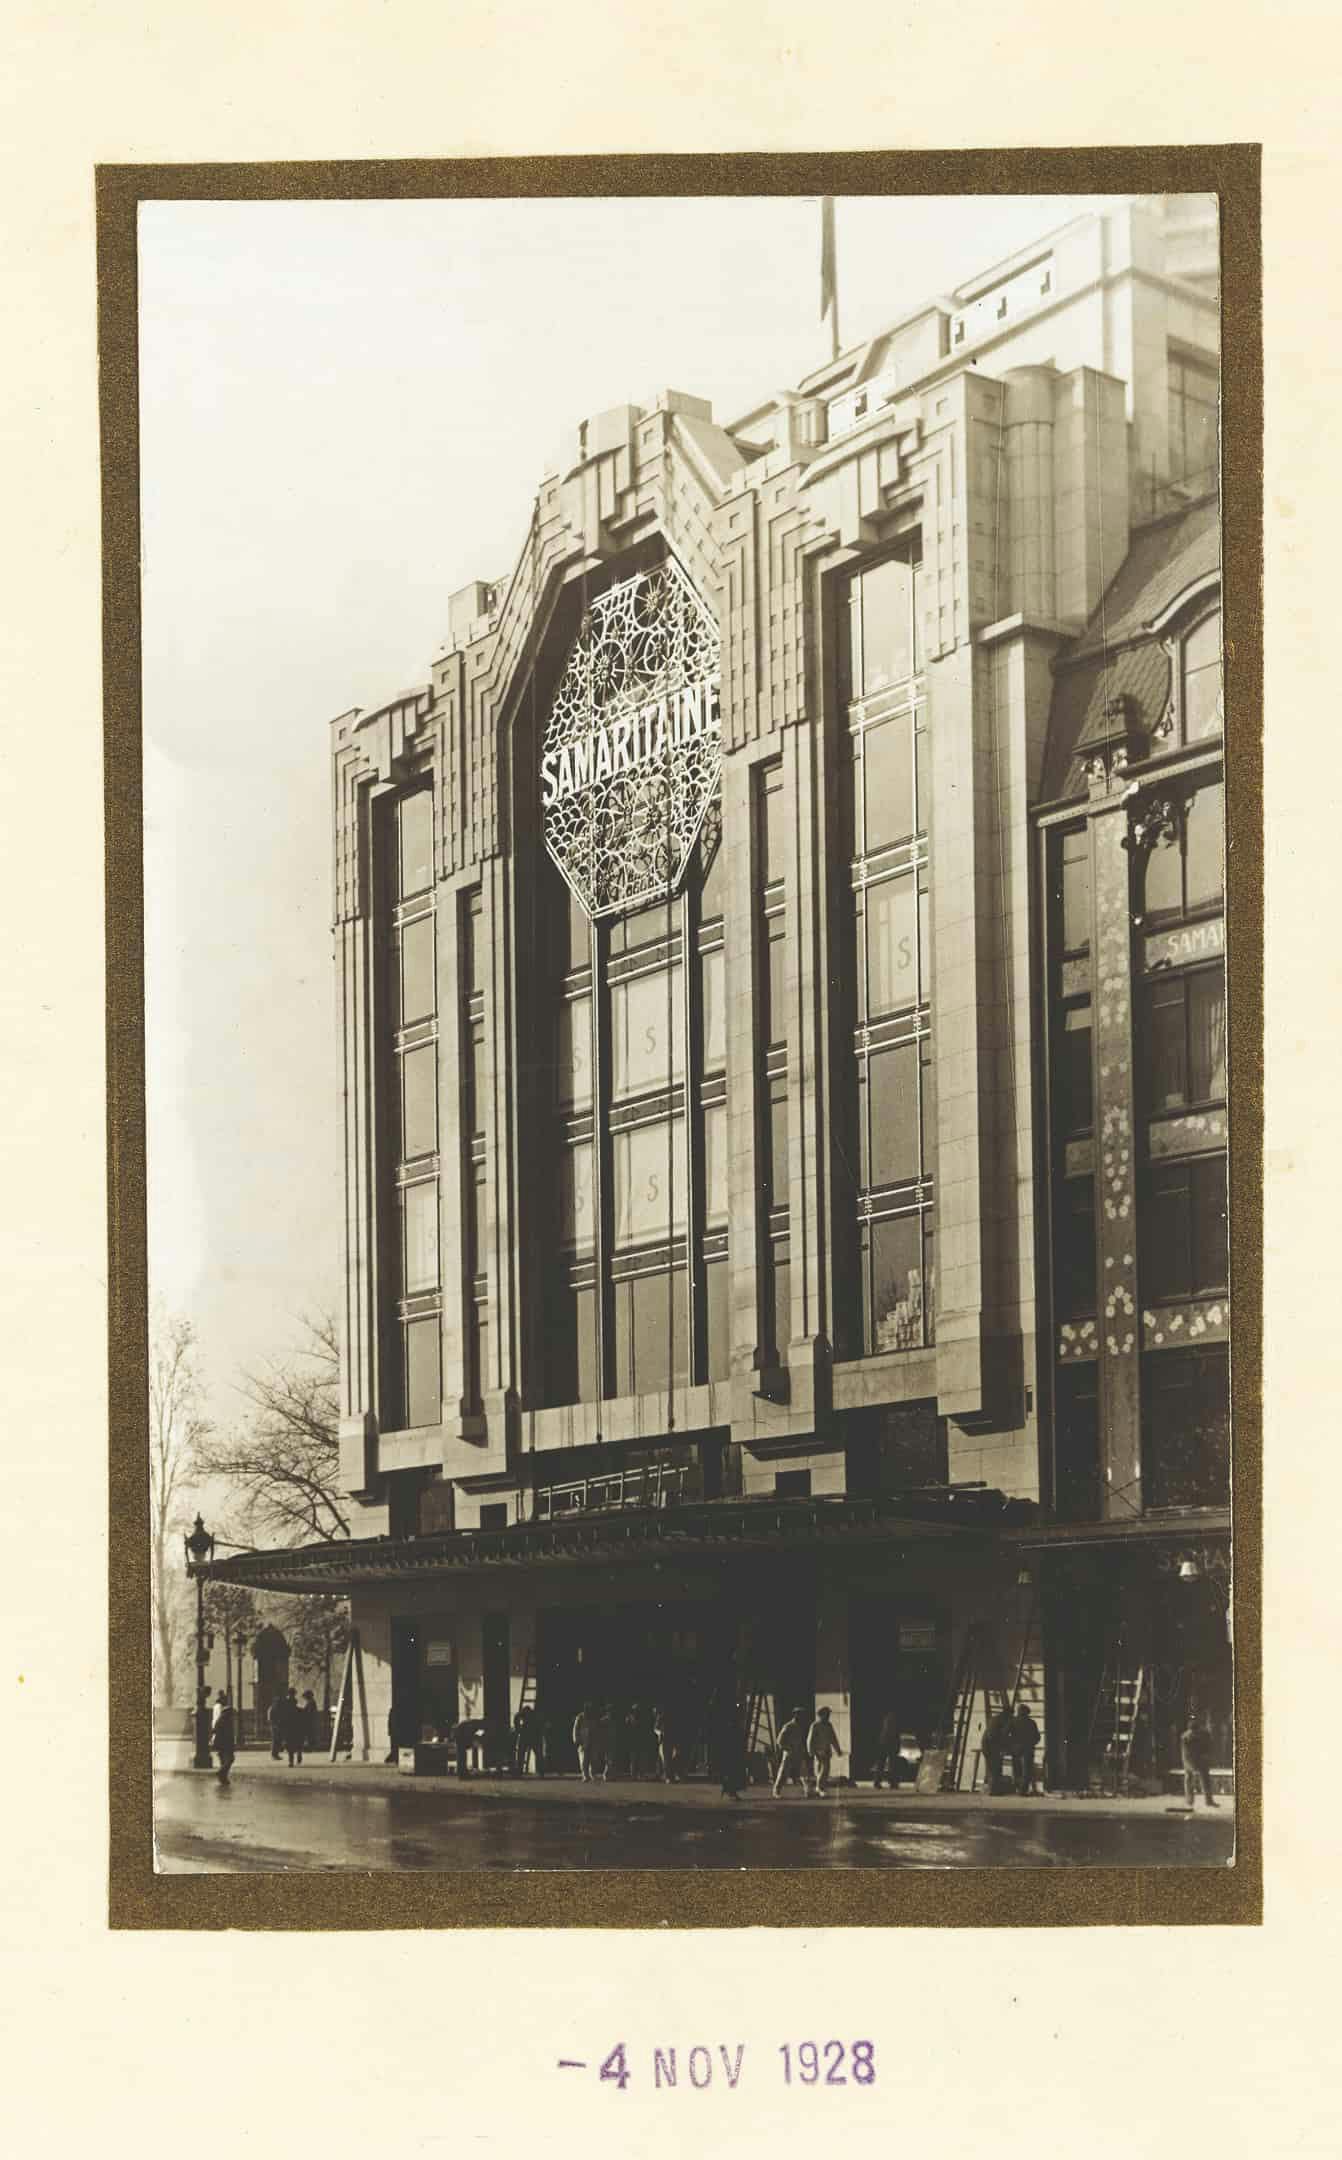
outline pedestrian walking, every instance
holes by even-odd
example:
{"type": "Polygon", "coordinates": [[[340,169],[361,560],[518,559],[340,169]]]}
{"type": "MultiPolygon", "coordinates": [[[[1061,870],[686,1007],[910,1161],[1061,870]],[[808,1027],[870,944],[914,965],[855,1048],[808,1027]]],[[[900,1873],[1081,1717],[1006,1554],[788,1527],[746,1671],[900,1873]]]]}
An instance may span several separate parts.
{"type": "Polygon", "coordinates": [[[806,1789],[807,1714],[804,1707],[798,1706],[779,1730],[776,1738],[777,1766],[772,1790],[775,1796],[779,1796],[784,1785],[790,1782],[795,1783],[806,1789]]]}
{"type": "Polygon", "coordinates": [[[235,1714],[226,1691],[219,1690],[213,1713],[210,1746],[219,1763],[218,1775],[221,1782],[227,1782],[236,1752],[236,1725],[235,1714]]]}
{"type": "Polygon", "coordinates": [[[833,1755],[844,1752],[831,1723],[831,1716],[828,1706],[821,1705],[807,1736],[807,1750],[812,1769],[816,1796],[827,1796],[833,1755]]]}
{"type": "Polygon", "coordinates": [[[279,1760],[282,1754],[285,1707],[285,1696],[281,1691],[276,1693],[267,1710],[267,1722],[270,1734],[272,1759],[279,1760]]]}
{"type": "Polygon", "coordinates": [[[315,1753],[320,1746],[321,1734],[321,1714],[316,1701],[314,1692],[310,1688],[304,1691],[302,1702],[303,1730],[304,1744],[307,1751],[315,1753]]]}
{"type": "Polygon", "coordinates": [[[291,1687],[287,1692],[285,1700],[283,1734],[289,1767],[302,1764],[304,1745],[304,1714],[295,1689],[291,1687]]]}
{"type": "Polygon", "coordinates": [[[893,1790],[899,1779],[900,1745],[899,1717],[896,1710],[890,1708],[884,1715],[879,1729],[874,1767],[873,1789],[880,1790],[885,1780],[893,1790]]]}
{"type": "Polygon", "coordinates": [[[1034,1789],[1035,1767],[1035,1753],[1041,1736],[1039,1728],[1024,1702],[1019,1702],[1011,1723],[1011,1755],[1015,1790],[1018,1795],[1030,1795],[1034,1789]]]}
{"type": "Polygon", "coordinates": [[[575,1717],[572,1729],[572,1740],[577,1752],[580,1777],[583,1782],[594,1782],[593,1757],[593,1739],[595,1727],[595,1712],[591,1703],[585,1703],[575,1717]]]}
{"type": "Polygon", "coordinates": [[[657,1752],[658,1772],[661,1780],[669,1783],[678,1781],[677,1742],[674,1717],[672,1713],[659,1706],[653,1710],[653,1730],[657,1752]]]}
{"type": "Polygon", "coordinates": [[[987,1720],[980,1745],[981,1755],[987,1784],[986,1789],[990,1796],[1000,1796],[1003,1790],[1002,1765],[1012,1743],[1012,1720],[1008,1709],[1004,1705],[987,1720]]]}
{"type": "Polygon", "coordinates": [[[1214,1796],[1211,1778],[1212,1737],[1205,1718],[1195,1712],[1191,1712],[1180,1736],[1185,1802],[1190,1811],[1194,1810],[1196,1786],[1200,1785],[1207,1808],[1215,1808],[1219,1805],[1214,1796]]]}

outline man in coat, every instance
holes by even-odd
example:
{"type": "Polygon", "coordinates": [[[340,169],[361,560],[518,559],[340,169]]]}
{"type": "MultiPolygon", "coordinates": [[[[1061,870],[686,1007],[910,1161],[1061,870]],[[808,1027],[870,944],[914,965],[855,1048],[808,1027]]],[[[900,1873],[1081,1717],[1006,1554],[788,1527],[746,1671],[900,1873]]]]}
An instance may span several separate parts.
{"type": "Polygon", "coordinates": [[[285,1709],[285,1697],[282,1691],[277,1691],[267,1710],[267,1722],[270,1734],[272,1759],[280,1760],[283,1744],[285,1709]]]}
{"type": "Polygon", "coordinates": [[[304,1726],[305,1722],[303,1708],[299,1702],[295,1688],[290,1687],[285,1695],[283,1730],[288,1766],[302,1765],[305,1737],[304,1726]]]}
{"type": "Polygon", "coordinates": [[[1002,1763],[1012,1744],[1012,1720],[1009,1710],[1004,1705],[988,1719],[980,1744],[988,1794],[999,1797],[1003,1790],[1002,1763]]]}
{"type": "Polygon", "coordinates": [[[1186,1805],[1191,1812],[1194,1808],[1196,1786],[1200,1783],[1206,1805],[1215,1809],[1218,1805],[1213,1793],[1211,1773],[1212,1740],[1205,1719],[1192,1711],[1180,1736],[1180,1743],[1186,1805]]]}
{"type": "Polygon", "coordinates": [[[227,1693],[220,1689],[214,1708],[211,1735],[211,1749],[219,1761],[219,1781],[227,1783],[236,1751],[236,1727],[235,1714],[227,1693]]]}
{"type": "Polygon", "coordinates": [[[1035,1767],[1035,1754],[1040,1738],[1040,1730],[1023,1701],[1018,1703],[1011,1725],[1010,1747],[1015,1791],[1019,1795],[1030,1795],[1034,1789],[1035,1767]]]}
{"type": "Polygon", "coordinates": [[[805,1771],[807,1734],[806,1712],[803,1706],[797,1706],[779,1730],[776,1739],[777,1767],[773,1785],[774,1797],[779,1796],[784,1785],[790,1782],[806,1787],[805,1771]]]}
{"type": "Polygon", "coordinates": [[[900,1737],[898,1712],[894,1708],[886,1710],[879,1730],[874,1768],[873,1789],[880,1790],[885,1777],[892,1790],[899,1781],[900,1737]]]}
{"type": "Polygon", "coordinates": [[[807,1750],[812,1768],[815,1796],[827,1796],[833,1755],[844,1752],[833,1729],[828,1706],[822,1704],[807,1736],[807,1750]]]}

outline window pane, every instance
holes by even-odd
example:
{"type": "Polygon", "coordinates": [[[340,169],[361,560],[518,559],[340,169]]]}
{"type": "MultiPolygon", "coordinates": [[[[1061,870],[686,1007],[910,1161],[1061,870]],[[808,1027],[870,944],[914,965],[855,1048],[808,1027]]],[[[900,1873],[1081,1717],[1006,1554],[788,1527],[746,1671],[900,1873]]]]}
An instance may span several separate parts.
{"type": "Polygon", "coordinates": [[[725,1064],[725,952],[720,948],[702,956],[702,978],[704,1065],[706,1071],[720,1070],[725,1064]]]}
{"type": "Polygon", "coordinates": [[[665,1388],[671,1375],[680,1383],[688,1377],[688,1312],[685,1272],[636,1278],[629,1287],[632,1294],[633,1367],[631,1392],[642,1393],[665,1388]]]}
{"type": "Polygon", "coordinates": [[[700,919],[704,921],[711,920],[722,915],[724,908],[724,849],[720,840],[715,848],[702,883],[700,898],[700,919]]]}
{"type": "Polygon", "coordinates": [[[1068,1319],[1096,1313],[1096,1251],[1093,1178],[1087,1176],[1063,1181],[1059,1192],[1056,1299],[1058,1312],[1068,1319]]]}
{"type": "Polygon", "coordinates": [[[1142,1216],[1141,1283],[1143,1298],[1153,1300],[1187,1297],[1193,1288],[1192,1239],[1188,1168],[1183,1165],[1153,1171],[1148,1179],[1142,1216]]]}
{"type": "Polygon", "coordinates": [[[561,1003],[558,1016],[557,1091],[560,1105],[574,1109],[588,1108],[591,1102],[591,1001],[589,996],[561,1003]]]}
{"type": "Polygon", "coordinates": [[[771,1082],[769,1113],[769,1205],[777,1209],[790,1205],[790,1169],[788,1155],[789,1127],[786,1082],[771,1082]]]}
{"type": "Polygon", "coordinates": [[[730,1377],[729,1267],[724,1260],[707,1267],[705,1277],[706,1301],[708,1374],[713,1380],[730,1377]]]}
{"type": "Polygon", "coordinates": [[[925,724],[925,714],[921,709],[917,716],[918,724],[915,735],[915,829],[920,834],[926,834],[929,826],[931,773],[929,738],[925,724]]]}
{"type": "Polygon", "coordinates": [[[406,1426],[413,1427],[436,1424],[441,1417],[441,1394],[439,1374],[439,1320],[433,1317],[407,1323],[404,1332],[406,1426]]]}
{"type": "Polygon", "coordinates": [[[614,921],[611,930],[611,951],[619,953],[679,936],[680,910],[678,902],[674,900],[659,902],[614,921]]]}
{"type": "Polygon", "coordinates": [[[470,1027],[463,1041],[462,1110],[463,1129],[468,1137],[483,1131],[483,1095],[481,1081],[481,1072],[483,1053],[483,1024],[475,1021],[470,1027]]]}
{"type": "Polygon", "coordinates": [[[574,1301],[577,1350],[577,1365],[578,1401],[597,1400],[600,1392],[597,1382],[598,1368],[598,1347],[596,1337],[596,1291],[588,1287],[577,1290],[574,1301]]]}
{"type": "Polygon", "coordinates": [[[922,573],[922,562],[919,558],[913,562],[911,568],[912,575],[911,594],[913,648],[913,665],[915,673],[921,672],[924,664],[924,637],[923,610],[925,603],[925,586],[922,573]]]}
{"type": "Polygon", "coordinates": [[[665,1121],[614,1134],[612,1144],[614,1176],[615,1238],[622,1245],[664,1239],[671,1234],[671,1189],[674,1185],[675,1232],[683,1232],[686,1218],[686,1166],[683,1117],[675,1119],[674,1160],[671,1159],[670,1124],[665,1121]]]}
{"type": "Polygon", "coordinates": [[[428,790],[421,790],[400,799],[398,806],[400,897],[405,898],[428,888],[432,882],[432,798],[428,790]]]}
{"type": "Polygon", "coordinates": [[[1189,1097],[1197,1102],[1222,1101],[1226,1097],[1225,979],[1220,968],[1195,973],[1188,981],[1190,1056],[1189,1097]]]}
{"type": "Polygon", "coordinates": [[[913,1213],[871,1226],[873,1322],[872,1350],[878,1352],[922,1346],[923,1338],[923,1263],[920,1215],[913,1213]]]}
{"type": "Polygon", "coordinates": [[[1101,1478],[1096,1370],[1095,1364],[1076,1364],[1059,1368],[1056,1383],[1054,1465],[1056,1513],[1064,1521],[1096,1520],[1100,1514],[1101,1478]]]}
{"type": "Polygon", "coordinates": [[[1181,911],[1183,906],[1181,849],[1177,839],[1170,841],[1158,839],[1150,848],[1146,861],[1143,906],[1147,914],[1181,911]]]}
{"type": "Polygon", "coordinates": [[[1196,1162],[1191,1166],[1192,1180],[1194,1265],[1195,1287],[1206,1292],[1227,1289],[1228,1282],[1227,1167],[1224,1157],[1196,1162]]]}
{"type": "Polygon", "coordinates": [[[774,1243],[771,1268],[773,1297],[773,1347],[779,1362],[786,1362],[791,1338],[790,1248],[787,1240],[774,1243]]]}
{"type": "Polygon", "coordinates": [[[1193,741],[1218,731],[1221,724],[1218,705],[1221,683],[1221,617],[1219,611],[1208,617],[1191,632],[1183,646],[1183,706],[1186,739],[1193,741]]]}
{"type": "Polygon", "coordinates": [[[912,573],[910,563],[894,558],[861,574],[863,658],[861,694],[865,696],[909,679],[913,668],[912,631],[912,573]]]}
{"type": "Polygon", "coordinates": [[[919,1041],[919,1058],[922,1099],[922,1159],[923,1174],[930,1177],[935,1175],[937,1157],[937,1117],[935,1061],[931,1038],[925,1035],[919,1041]]]}
{"type": "Polygon", "coordinates": [[[923,1215],[923,1318],[925,1343],[932,1346],[936,1339],[935,1317],[936,1303],[936,1240],[934,1211],[928,1208],[923,1215]]]}
{"type": "Polygon", "coordinates": [[[773,935],[774,926],[770,925],[768,945],[768,1039],[772,1044],[786,1041],[788,1030],[785,949],[785,940],[780,929],[773,935]]]}
{"type": "Polygon", "coordinates": [[[483,987],[482,976],[483,956],[480,949],[482,920],[481,898],[478,892],[468,897],[463,906],[461,920],[461,983],[463,996],[469,996],[483,987]]]}
{"type": "Polygon", "coordinates": [[[590,961],[590,925],[584,909],[564,881],[556,879],[552,885],[551,903],[555,911],[554,917],[559,947],[558,958],[561,972],[570,972],[587,966],[590,961]]]}
{"type": "Polygon", "coordinates": [[[1092,1128],[1093,1117],[1091,1013],[1089,1006],[1068,1008],[1062,1015],[1062,1030],[1059,1040],[1059,1128],[1066,1134],[1086,1132],[1092,1128]]]}
{"type": "Polygon", "coordinates": [[[436,1288],[439,1281],[438,1188],[436,1180],[405,1187],[402,1196],[403,1222],[403,1281],[405,1293],[411,1295],[436,1288]]]}
{"type": "Polygon", "coordinates": [[[932,991],[932,951],[930,917],[930,890],[925,873],[920,873],[918,894],[919,996],[922,1003],[930,1003],[932,991]]]}
{"type": "Polygon", "coordinates": [[[868,887],[866,897],[868,1012],[870,1016],[903,1008],[917,1002],[916,940],[917,934],[915,879],[909,874],[868,887]]]}
{"type": "Polygon", "coordinates": [[[432,1014],[435,1009],[434,952],[434,928],[432,916],[425,916],[403,928],[400,941],[401,959],[401,1024],[407,1025],[432,1014]]]}
{"type": "Polygon", "coordinates": [[[1088,832],[1083,831],[1063,834],[1060,845],[1061,931],[1064,951],[1078,951],[1088,946],[1090,937],[1090,850],[1088,832]]]}
{"type": "Polygon", "coordinates": [[[1182,1107],[1186,1104],[1188,1083],[1185,1038],[1185,985],[1177,980],[1153,984],[1148,993],[1147,1018],[1147,1057],[1151,1109],[1155,1113],[1182,1107]]]}
{"type": "Polygon", "coordinates": [[[1164,1350],[1143,1358],[1143,1425],[1142,1464],[1145,1502],[1149,1507],[1224,1505],[1229,1499],[1229,1433],[1228,1356],[1220,1349],[1197,1352],[1164,1350]]]}
{"type": "Polygon", "coordinates": [[[560,1241],[566,1245],[588,1247],[592,1244],[594,1236],[592,1165],[592,1147],[589,1142],[563,1151],[560,1162],[560,1241]]]}
{"type": "Polygon", "coordinates": [[[861,738],[864,773],[866,816],[866,850],[870,852],[911,836],[914,829],[914,784],[912,746],[912,715],[903,714],[865,730],[861,738]]]}
{"type": "Polygon", "coordinates": [[[920,1174],[918,1108],[918,1045],[912,1042],[873,1054],[869,1061],[870,1145],[868,1185],[879,1187],[915,1178],[920,1174]]]}
{"type": "Polygon", "coordinates": [[[627,1395],[634,1392],[633,1312],[633,1284],[627,1280],[614,1284],[613,1301],[615,1324],[615,1386],[617,1395],[627,1395]]]}
{"type": "Polygon", "coordinates": [[[436,1048],[431,1044],[409,1051],[401,1060],[402,1086],[402,1129],[401,1158],[407,1160],[432,1151],[436,1145],[436,1048]]]}
{"type": "Polygon", "coordinates": [[[761,835],[763,851],[763,882],[767,885],[783,879],[785,875],[786,857],[784,821],[784,799],[781,774],[771,771],[762,782],[762,808],[761,835]]]}
{"type": "Polygon", "coordinates": [[[610,993],[614,1094],[617,1099],[672,1085],[683,1077],[684,1053],[684,1020],[680,970],[660,970],[632,981],[613,984],[610,993]]]}
{"type": "Polygon", "coordinates": [[[1222,849],[1223,841],[1223,786],[1218,783],[1198,790],[1189,800],[1185,825],[1186,897],[1188,910],[1193,910],[1219,899],[1223,889],[1222,849]]]}
{"type": "Polygon", "coordinates": [[[727,1113],[725,1105],[713,1105],[704,1112],[705,1184],[705,1220],[708,1227],[722,1227],[728,1220],[727,1113]]]}

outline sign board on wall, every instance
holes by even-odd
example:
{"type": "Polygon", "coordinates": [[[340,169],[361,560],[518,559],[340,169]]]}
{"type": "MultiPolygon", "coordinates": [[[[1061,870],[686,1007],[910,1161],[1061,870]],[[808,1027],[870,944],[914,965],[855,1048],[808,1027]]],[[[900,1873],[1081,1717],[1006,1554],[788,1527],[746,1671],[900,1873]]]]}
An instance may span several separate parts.
{"type": "Polygon", "coordinates": [[[427,1667],[451,1667],[454,1661],[452,1640],[440,1639],[426,1641],[425,1649],[425,1663],[427,1667]]]}
{"type": "Polygon", "coordinates": [[[719,793],[721,772],[720,641],[716,619],[673,557],[655,569],[614,585],[592,602],[555,692],[539,763],[545,846],[592,919],[670,898],[682,880],[708,809],[719,793]]]}

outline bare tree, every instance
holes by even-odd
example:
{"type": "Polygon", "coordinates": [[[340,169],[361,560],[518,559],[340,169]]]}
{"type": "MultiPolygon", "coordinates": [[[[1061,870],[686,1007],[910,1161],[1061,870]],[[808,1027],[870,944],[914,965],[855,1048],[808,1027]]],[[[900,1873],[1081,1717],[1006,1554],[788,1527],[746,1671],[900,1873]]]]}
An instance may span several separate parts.
{"type": "Polygon", "coordinates": [[[185,1488],[209,1429],[200,1408],[200,1387],[193,1326],[187,1318],[158,1315],[155,1320],[149,1358],[149,1408],[153,1665],[156,1698],[171,1697],[176,1669],[181,1611],[180,1583],[169,1565],[170,1543],[181,1524],[185,1488]]]}
{"type": "Polygon", "coordinates": [[[305,1341],[289,1357],[272,1361],[261,1372],[245,1374],[241,1390],[251,1407],[251,1417],[239,1432],[210,1432],[197,1448],[200,1472],[228,1484],[252,1529],[286,1544],[311,1539],[334,1542],[350,1535],[339,1479],[339,1347],[335,1320],[328,1315],[304,1320],[305,1341]]]}
{"type": "Polygon", "coordinates": [[[246,1586],[212,1580],[206,1584],[204,1596],[204,1614],[207,1626],[223,1634],[225,1649],[225,1684],[231,1700],[240,1712],[242,1708],[243,1653],[246,1640],[254,1636],[261,1621],[254,1593],[246,1586]],[[237,1673],[233,1673],[235,1649],[237,1653],[237,1673]]]}

